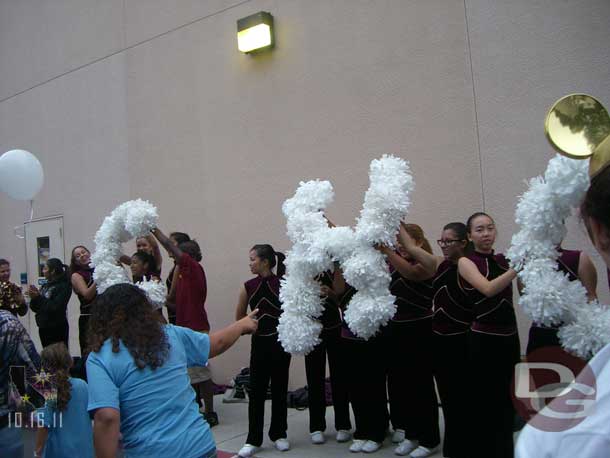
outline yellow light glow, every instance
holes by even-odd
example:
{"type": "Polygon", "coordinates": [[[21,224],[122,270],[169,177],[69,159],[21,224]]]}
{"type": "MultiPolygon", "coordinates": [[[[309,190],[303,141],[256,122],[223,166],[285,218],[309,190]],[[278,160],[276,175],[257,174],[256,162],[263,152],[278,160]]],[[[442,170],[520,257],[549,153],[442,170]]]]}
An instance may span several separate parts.
{"type": "Polygon", "coordinates": [[[238,48],[240,51],[245,53],[271,45],[271,31],[269,25],[265,24],[257,24],[259,25],[238,32],[238,48]]]}

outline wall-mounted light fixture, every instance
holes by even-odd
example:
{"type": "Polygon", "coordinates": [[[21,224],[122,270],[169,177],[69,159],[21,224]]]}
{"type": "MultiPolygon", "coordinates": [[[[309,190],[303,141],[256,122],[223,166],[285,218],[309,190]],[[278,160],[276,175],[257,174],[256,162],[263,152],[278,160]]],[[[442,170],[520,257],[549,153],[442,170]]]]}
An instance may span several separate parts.
{"type": "Polygon", "coordinates": [[[273,25],[273,16],[267,12],[262,11],[238,20],[237,25],[238,31],[237,35],[238,39],[238,48],[241,52],[248,53],[252,53],[273,48],[275,43],[273,25]]]}

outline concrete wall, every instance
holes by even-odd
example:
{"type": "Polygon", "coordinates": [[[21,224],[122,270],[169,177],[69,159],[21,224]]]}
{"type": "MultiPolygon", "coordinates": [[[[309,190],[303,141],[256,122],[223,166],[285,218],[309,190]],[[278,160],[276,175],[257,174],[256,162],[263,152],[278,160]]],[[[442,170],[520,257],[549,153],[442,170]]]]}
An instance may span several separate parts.
{"type": "MultiPolygon", "coordinates": [[[[67,249],[78,243],[89,244],[103,216],[124,199],[140,197],[152,200],[159,208],[163,229],[188,231],[201,242],[209,284],[208,309],[213,328],[227,325],[233,318],[239,285],[248,277],[247,252],[254,243],[269,242],[282,251],[289,247],[280,206],[303,179],[328,178],[335,187],[336,201],[328,211],[338,225],[352,224],[360,209],[368,181],[367,170],[370,160],[387,152],[398,154],[411,162],[416,181],[411,219],[421,224],[433,241],[446,221],[464,220],[473,211],[485,209],[496,218],[500,231],[498,249],[505,250],[516,227],[512,219],[517,196],[525,189],[524,179],[542,172],[551,153],[541,130],[546,109],[558,97],[572,91],[588,91],[610,105],[607,19],[610,9],[608,1],[514,0],[510,2],[473,0],[388,0],[276,1],[131,0],[102,2],[65,0],[0,0],[0,151],[21,147],[36,153],[45,167],[46,184],[36,203],[36,216],[64,214],[67,249]],[[236,48],[235,20],[260,10],[270,11],[276,19],[277,47],[271,54],[254,57],[240,54],[236,48]]],[[[25,264],[23,243],[12,236],[12,228],[25,219],[25,206],[0,195],[0,254],[14,261],[15,280],[25,264]]],[[[244,338],[236,348],[212,363],[220,383],[248,363],[249,341],[244,338]]],[[[575,223],[565,246],[592,250],[581,228],[575,223]]],[[[304,384],[302,360],[293,360],[293,387],[304,384]]],[[[76,351],[76,308],[72,308],[72,349],[76,351]]],[[[604,275],[600,275],[602,298],[608,298],[604,275]]],[[[523,338],[529,323],[520,317],[523,338]]]]}

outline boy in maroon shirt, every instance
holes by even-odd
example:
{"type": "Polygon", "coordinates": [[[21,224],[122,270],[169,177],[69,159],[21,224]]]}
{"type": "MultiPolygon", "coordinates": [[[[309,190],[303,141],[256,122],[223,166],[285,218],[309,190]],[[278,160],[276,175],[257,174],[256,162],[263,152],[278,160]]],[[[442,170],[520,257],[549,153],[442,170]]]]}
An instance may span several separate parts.
{"type": "MultiPolygon", "coordinates": [[[[200,248],[197,242],[193,240],[186,241],[177,246],[157,228],[151,231],[164,248],[176,259],[176,267],[173,280],[176,284],[175,291],[176,317],[176,325],[188,328],[197,331],[208,333],[210,329],[207,313],[205,309],[205,302],[207,294],[207,284],[204,270],[200,263],[202,256],[200,248]]],[[[189,369],[189,375],[200,409],[204,408],[204,416],[212,428],[218,423],[218,417],[213,408],[213,384],[209,367],[194,367],[189,369]],[[201,397],[204,401],[204,406],[201,405],[201,397]]]]}

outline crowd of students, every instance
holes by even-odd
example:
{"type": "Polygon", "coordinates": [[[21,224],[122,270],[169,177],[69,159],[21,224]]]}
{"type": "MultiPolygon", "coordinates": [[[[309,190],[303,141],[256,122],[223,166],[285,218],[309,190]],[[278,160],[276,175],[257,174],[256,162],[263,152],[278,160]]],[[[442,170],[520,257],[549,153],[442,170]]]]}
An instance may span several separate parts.
{"type": "MultiPolygon", "coordinates": [[[[242,334],[251,334],[248,437],[238,456],[251,458],[263,444],[265,399],[270,386],[272,409],[268,436],[278,450],[288,451],[287,396],[291,358],[278,341],[277,325],[282,311],[279,296],[284,256],[265,243],[249,249],[249,266],[254,277],[244,282],[239,291],[235,323],[211,334],[205,304],[207,286],[200,246],[185,233],[175,232],[168,236],[156,228],[150,236],[137,239],[137,253],[118,260],[130,267],[134,283],[144,279],[161,281],[162,269],[161,245],[175,262],[167,278],[167,322],[137,286],[119,283],[97,296],[89,250],[84,245],[73,248],[69,267],[51,258],[42,270],[47,281],[40,289],[30,285],[28,291],[43,347],[42,362],[14,315],[26,313],[25,299],[19,288],[4,285],[0,316],[5,361],[23,358],[30,367],[43,367],[53,375],[58,391],[56,400],[46,407],[44,418],[53,418],[52,412],[63,412],[63,428],[57,428],[47,420],[37,435],[37,453],[41,456],[93,456],[94,450],[98,457],[113,456],[121,446],[129,457],[150,457],[170,454],[211,458],[217,454],[210,430],[219,420],[213,408],[212,380],[207,361],[228,349],[242,334]],[[80,302],[79,344],[86,367],[81,380],[69,376],[73,363],[67,348],[69,333],[65,310],[73,290],[80,302]],[[87,412],[93,417],[93,430],[87,412]]],[[[354,335],[341,317],[355,290],[345,282],[339,265],[319,276],[324,302],[321,342],[304,360],[309,394],[309,431],[312,444],[322,445],[326,440],[325,368],[328,360],[337,442],[350,442],[350,452],[374,453],[381,448],[390,427],[396,456],[426,457],[440,451],[439,400],[443,411],[444,433],[442,452],[444,457],[512,457],[515,410],[510,396],[514,367],[521,357],[513,299],[515,272],[502,254],[494,251],[497,229],[492,217],[480,211],[463,222],[446,223],[437,242],[444,256],[436,257],[422,229],[414,224],[401,224],[396,249],[377,247],[386,255],[392,277],[391,292],[396,298],[397,314],[368,341],[354,335]],[[350,404],[356,424],[350,421],[350,404]]],[[[557,268],[582,281],[591,299],[595,297],[597,273],[586,253],[561,249],[557,268]]],[[[528,353],[542,346],[559,345],[556,329],[533,323],[529,334],[528,353]]],[[[0,259],[0,282],[10,282],[10,265],[0,259]]],[[[0,397],[0,419],[8,414],[6,399],[0,397]]],[[[10,435],[0,424],[0,439],[10,435]]],[[[610,224],[600,221],[601,228],[610,232],[610,224]]]]}

